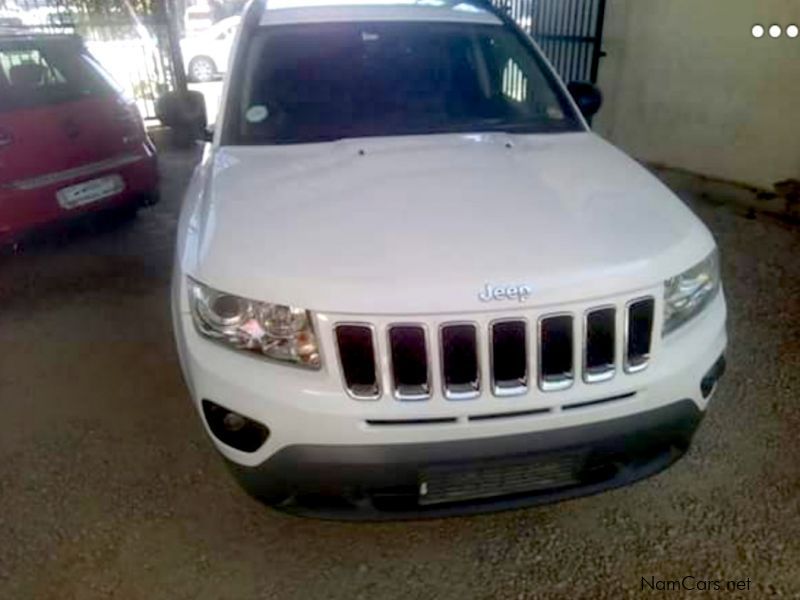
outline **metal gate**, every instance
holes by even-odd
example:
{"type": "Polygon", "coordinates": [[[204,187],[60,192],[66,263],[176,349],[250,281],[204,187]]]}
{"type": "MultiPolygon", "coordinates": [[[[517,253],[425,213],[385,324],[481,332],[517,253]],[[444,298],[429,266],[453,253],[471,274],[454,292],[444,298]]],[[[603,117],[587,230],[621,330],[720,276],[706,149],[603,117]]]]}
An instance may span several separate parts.
{"type": "Polygon", "coordinates": [[[155,118],[155,101],[165,91],[174,87],[174,79],[168,49],[168,30],[163,0],[0,0],[0,26],[45,33],[78,34],[83,38],[89,50],[136,102],[144,118],[155,118]]]}
{"type": "Polygon", "coordinates": [[[604,54],[601,48],[604,17],[606,0],[491,0],[498,6],[505,11],[525,30],[532,35],[565,81],[590,81],[596,84],[600,59],[604,54]]]}

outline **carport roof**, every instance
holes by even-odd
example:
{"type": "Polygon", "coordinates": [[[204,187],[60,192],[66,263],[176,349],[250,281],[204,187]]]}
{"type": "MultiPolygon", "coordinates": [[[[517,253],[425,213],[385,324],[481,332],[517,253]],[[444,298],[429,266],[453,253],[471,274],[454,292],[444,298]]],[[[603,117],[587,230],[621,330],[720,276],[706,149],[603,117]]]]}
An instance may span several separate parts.
{"type": "Polygon", "coordinates": [[[40,40],[82,43],[82,38],[76,34],[51,33],[43,32],[34,32],[29,29],[0,28],[0,41],[12,41],[16,42],[33,40],[40,41],[40,40]]]}

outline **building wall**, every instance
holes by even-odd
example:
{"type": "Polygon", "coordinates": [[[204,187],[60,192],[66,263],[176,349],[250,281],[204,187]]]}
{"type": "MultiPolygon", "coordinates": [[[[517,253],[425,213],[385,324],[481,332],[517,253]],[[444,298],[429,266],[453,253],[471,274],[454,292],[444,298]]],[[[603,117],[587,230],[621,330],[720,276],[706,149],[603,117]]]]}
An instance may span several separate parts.
{"type": "Polygon", "coordinates": [[[606,102],[594,122],[596,131],[637,158],[690,170],[706,175],[768,188],[777,180],[800,177],[800,38],[752,38],[752,24],[800,24],[800,0],[608,0],[604,38],[606,57],[601,60],[599,83],[606,102]]]}

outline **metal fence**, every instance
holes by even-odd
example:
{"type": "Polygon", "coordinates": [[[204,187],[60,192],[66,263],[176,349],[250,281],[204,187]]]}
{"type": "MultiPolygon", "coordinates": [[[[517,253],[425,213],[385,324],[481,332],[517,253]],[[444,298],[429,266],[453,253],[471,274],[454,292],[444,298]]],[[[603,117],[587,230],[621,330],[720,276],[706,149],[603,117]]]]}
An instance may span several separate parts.
{"type": "Polygon", "coordinates": [[[164,91],[173,87],[173,75],[168,50],[166,17],[163,10],[163,1],[151,0],[13,0],[0,0],[0,26],[43,33],[76,33],[84,39],[89,50],[137,103],[144,118],[155,118],[155,99],[164,91]]]}
{"type": "Polygon", "coordinates": [[[493,2],[508,13],[519,25],[533,36],[564,80],[568,82],[578,80],[596,82],[600,59],[603,55],[601,45],[606,0],[493,0],[493,2]]]}

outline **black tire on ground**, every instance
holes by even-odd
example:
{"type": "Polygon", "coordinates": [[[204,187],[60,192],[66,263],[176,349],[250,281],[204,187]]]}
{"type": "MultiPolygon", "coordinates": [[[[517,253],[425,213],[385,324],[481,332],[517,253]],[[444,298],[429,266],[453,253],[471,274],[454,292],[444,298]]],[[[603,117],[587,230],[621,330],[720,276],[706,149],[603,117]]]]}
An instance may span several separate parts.
{"type": "Polygon", "coordinates": [[[143,195],[140,204],[141,207],[148,207],[156,205],[160,202],[160,191],[158,186],[149,192],[143,195]]]}
{"type": "Polygon", "coordinates": [[[263,480],[255,481],[246,476],[242,477],[241,471],[233,467],[233,474],[239,486],[249,495],[267,506],[277,506],[283,503],[289,498],[290,494],[285,488],[279,485],[273,485],[269,482],[263,480]]]}
{"type": "Polygon", "coordinates": [[[288,499],[289,495],[285,492],[278,491],[270,492],[263,491],[258,493],[253,493],[248,490],[245,490],[250,496],[267,506],[274,507],[280,506],[282,504],[288,499]]]}
{"type": "Polygon", "coordinates": [[[289,498],[290,493],[282,483],[274,481],[266,477],[256,469],[241,466],[228,460],[223,458],[224,461],[229,470],[241,488],[252,497],[269,506],[276,506],[281,504],[289,498]]]}
{"type": "Polygon", "coordinates": [[[137,203],[133,203],[118,207],[108,210],[108,216],[110,217],[112,224],[123,224],[133,220],[137,217],[139,207],[141,206],[137,203]]]}

